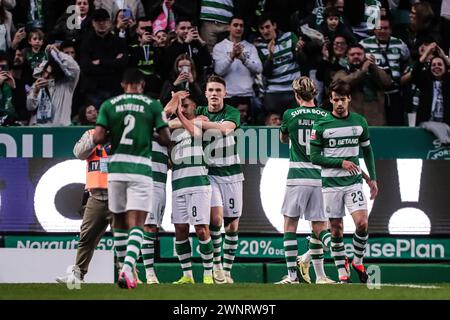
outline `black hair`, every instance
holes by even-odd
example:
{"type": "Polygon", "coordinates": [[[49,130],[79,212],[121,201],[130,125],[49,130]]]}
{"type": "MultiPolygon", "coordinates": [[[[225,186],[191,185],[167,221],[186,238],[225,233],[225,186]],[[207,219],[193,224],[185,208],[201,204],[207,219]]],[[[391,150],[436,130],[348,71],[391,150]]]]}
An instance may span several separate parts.
{"type": "Polygon", "coordinates": [[[361,44],[357,43],[353,43],[355,44],[350,44],[348,47],[347,53],[348,52],[352,49],[354,48],[358,48],[364,51],[365,53],[365,49],[361,44]]]}
{"type": "Polygon", "coordinates": [[[257,23],[258,27],[259,27],[265,23],[266,21],[270,21],[273,24],[277,23],[276,22],[271,14],[265,12],[258,18],[257,23]]]}
{"type": "Polygon", "coordinates": [[[145,80],[143,73],[138,69],[136,68],[128,68],[128,70],[127,68],[123,74],[122,81],[122,82],[126,84],[137,84],[145,80]]]}
{"type": "Polygon", "coordinates": [[[229,22],[230,26],[231,24],[234,19],[238,19],[243,21],[245,26],[245,20],[243,16],[239,15],[234,15],[230,18],[229,22]]]}
{"type": "Polygon", "coordinates": [[[330,95],[331,97],[331,93],[334,92],[339,95],[342,96],[350,96],[351,94],[351,88],[350,84],[342,80],[339,79],[334,81],[330,84],[330,95]]]}

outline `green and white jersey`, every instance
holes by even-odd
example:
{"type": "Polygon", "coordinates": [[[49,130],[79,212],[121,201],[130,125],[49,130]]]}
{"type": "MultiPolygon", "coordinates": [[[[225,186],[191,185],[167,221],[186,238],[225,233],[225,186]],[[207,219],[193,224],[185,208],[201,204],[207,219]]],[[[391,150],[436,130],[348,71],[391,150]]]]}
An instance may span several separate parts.
{"type": "MultiPolygon", "coordinates": [[[[265,78],[267,84],[265,89],[267,93],[292,91],[292,82],[300,76],[300,68],[297,62],[294,54],[296,45],[298,41],[297,36],[293,33],[287,32],[282,34],[278,34],[276,39],[274,52],[273,55],[273,69],[270,77],[265,78]]],[[[268,43],[264,42],[261,42],[256,45],[260,58],[263,63],[268,60],[269,54],[268,43]]]]}
{"type": "Polygon", "coordinates": [[[290,143],[290,155],[289,168],[287,180],[287,185],[321,186],[321,167],[313,164],[310,159],[310,140],[311,130],[315,122],[328,114],[328,112],[318,107],[305,107],[301,106],[296,108],[286,110],[283,116],[283,120],[280,129],[282,133],[289,135],[290,143]]]}
{"type": "Polygon", "coordinates": [[[217,22],[225,24],[229,23],[231,18],[233,15],[234,9],[233,0],[202,0],[201,7],[200,20],[210,21],[217,22]]]}
{"type": "Polygon", "coordinates": [[[153,135],[154,129],[158,130],[168,125],[162,118],[162,106],[160,102],[139,94],[125,94],[109,99],[102,104],[96,123],[110,131],[111,147],[111,154],[108,158],[108,181],[129,181],[152,182],[152,163],[151,159],[153,135]]]}
{"type": "Polygon", "coordinates": [[[381,14],[381,2],[378,0],[365,0],[365,8],[363,21],[357,26],[352,27],[352,31],[357,35],[361,38],[366,38],[370,36],[370,32],[375,28],[377,21],[381,14]]]}
{"type": "Polygon", "coordinates": [[[375,36],[372,36],[361,41],[360,43],[365,49],[366,53],[372,54],[375,57],[377,66],[383,69],[390,69],[392,73],[393,80],[399,83],[402,72],[401,67],[402,64],[406,64],[410,56],[410,52],[406,44],[401,40],[392,36],[387,44],[382,44],[378,42],[375,36]]]}
{"type": "MultiPolygon", "coordinates": [[[[209,172],[209,176],[218,183],[229,183],[243,181],[244,179],[240,164],[240,159],[237,150],[237,139],[234,133],[224,136],[218,130],[208,130],[204,132],[205,156],[208,166],[209,172]]],[[[218,112],[209,112],[207,106],[199,106],[196,110],[196,115],[204,115],[212,122],[219,122],[230,121],[236,124],[236,130],[240,125],[240,112],[235,108],[229,105],[224,105],[223,109],[218,112]]]]}
{"type": "MultiPolygon", "coordinates": [[[[366,147],[370,145],[368,125],[366,119],[362,116],[356,113],[350,112],[348,118],[337,118],[330,113],[314,124],[311,134],[311,147],[318,146],[326,159],[331,162],[336,162],[341,164],[343,160],[351,161],[359,166],[359,155],[360,147],[366,147]]],[[[340,167],[322,165],[322,185],[323,189],[338,190],[342,187],[346,187],[356,184],[362,183],[362,174],[352,176],[349,172],[340,167]]]]}
{"type": "Polygon", "coordinates": [[[186,129],[178,129],[173,131],[172,136],[172,140],[176,143],[172,150],[171,155],[173,165],[172,170],[172,191],[175,196],[208,191],[210,187],[210,183],[208,177],[208,170],[205,163],[202,143],[202,139],[194,139],[186,129]]]}
{"type": "Polygon", "coordinates": [[[167,147],[161,146],[158,142],[154,141],[152,143],[152,165],[153,181],[153,185],[161,188],[165,188],[167,178],[168,164],[168,152],[167,147]]]}

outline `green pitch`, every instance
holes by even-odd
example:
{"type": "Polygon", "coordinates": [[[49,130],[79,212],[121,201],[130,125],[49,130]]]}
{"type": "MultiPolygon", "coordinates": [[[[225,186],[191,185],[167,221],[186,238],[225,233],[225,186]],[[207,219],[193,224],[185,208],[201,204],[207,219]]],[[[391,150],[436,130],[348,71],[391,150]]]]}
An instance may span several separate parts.
{"type": "Polygon", "coordinates": [[[201,284],[176,286],[167,284],[157,285],[140,285],[134,290],[119,289],[116,285],[90,284],[81,284],[81,288],[70,290],[63,284],[0,284],[0,299],[107,299],[132,299],[181,300],[185,299],[196,300],[243,300],[247,299],[264,300],[271,300],[346,299],[389,299],[432,299],[450,299],[450,284],[399,285],[381,285],[380,289],[369,289],[364,285],[359,284],[339,285],[309,285],[305,284],[295,285],[249,284],[217,285],[205,285],[201,284]]]}

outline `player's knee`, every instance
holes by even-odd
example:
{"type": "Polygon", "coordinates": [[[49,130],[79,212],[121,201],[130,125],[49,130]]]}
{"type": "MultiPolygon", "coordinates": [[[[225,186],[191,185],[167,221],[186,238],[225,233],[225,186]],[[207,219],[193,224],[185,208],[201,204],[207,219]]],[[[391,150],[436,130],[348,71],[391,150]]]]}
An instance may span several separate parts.
{"type": "Polygon", "coordinates": [[[199,239],[203,241],[207,239],[209,235],[206,227],[204,226],[196,225],[198,226],[195,226],[196,233],[199,239]]]}
{"type": "Polygon", "coordinates": [[[366,219],[363,219],[359,220],[355,223],[357,233],[358,232],[366,233],[368,230],[368,220],[366,219]]]}

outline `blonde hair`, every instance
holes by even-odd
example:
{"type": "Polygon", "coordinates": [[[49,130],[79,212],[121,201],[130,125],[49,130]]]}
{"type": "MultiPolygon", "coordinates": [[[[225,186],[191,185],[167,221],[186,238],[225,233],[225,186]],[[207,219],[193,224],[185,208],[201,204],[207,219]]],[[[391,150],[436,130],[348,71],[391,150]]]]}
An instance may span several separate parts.
{"type": "Polygon", "coordinates": [[[303,76],[293,81],[292,87],[297,97],[303,99],[301,100],[308,101],[313,100],[317,93],[317,90],[315,85],[313,81],[309,77],[303,76]]]}

